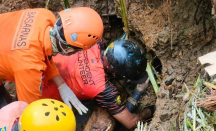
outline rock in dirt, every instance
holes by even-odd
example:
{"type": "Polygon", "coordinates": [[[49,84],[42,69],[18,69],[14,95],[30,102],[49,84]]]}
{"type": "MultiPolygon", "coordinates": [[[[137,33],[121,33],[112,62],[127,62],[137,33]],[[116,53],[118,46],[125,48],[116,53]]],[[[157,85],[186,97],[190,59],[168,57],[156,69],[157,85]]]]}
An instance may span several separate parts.
{"type": "Polygon", "coordinates": [[[84,129],[84,131],[113,131],[115,124],[114,118],[108,114],[106,110],[100,107],[97,107],[93,112],[91,118],[90,116],[89,120],[84,129]]]}
{"type": "Polygon", "coordinates": [[[172,115],[169,110],[165,110],[164,109],[163,114],[160,115],[160,120],[163,122],[170,119],[172,115]]]}

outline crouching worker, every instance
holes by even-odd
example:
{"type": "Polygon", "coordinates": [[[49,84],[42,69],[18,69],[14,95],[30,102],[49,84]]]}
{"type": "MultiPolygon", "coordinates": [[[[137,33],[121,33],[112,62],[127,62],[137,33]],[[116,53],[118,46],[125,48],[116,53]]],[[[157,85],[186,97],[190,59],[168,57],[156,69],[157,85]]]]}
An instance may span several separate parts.
{"type": "Polygon", "coordinates": [[[73,113],[71,109],[65,104],[59,101],[51,99],[42,99],[32,102],[29,106],[26,102],[18,101],[14,102],[0,109],[0,131],[75,131],[76,125],[75,118],[73,113]]]}
{"type": "MultiPolygon", "coordinates": [[[[42,8],[22,10],[8,13],[0,14],[0,61],[0,79],[5,79],[15,81],[18,100],[29,103],[42,98],[41,86],[42,80],[52,80],[57,86],[62,100],[70,107],[71,107],[70,103],[77,109],[80,114],[86,113],[88,109],[81,103],[59,74],[58,70],[53,62],[52,55],[56,55],[58,53],[65,55],[69,55],[79,50],[86,49],[93,45],[101,38],[103,31],[103,23],[98,13],[92,9],[87,7],[79,7],[75,8],[67,9],[60,12],[60,18],[56,20],[54,14],[50,11],[42,8]]],[[[0,104],[4,105],[11,102],[11,99],[7,99],[8,95],[3,86],[0,82],[0,104]]]]}
{"type": "MultiPolygon", "coordinates": [[[[121,76],[139,84],[143,83],[141,90],[136,92],[132,97],[136,99],[140,96],[141,92],[145,89],[148,83],[147,79],[148,76],[145,70],[147,65],[147,60],[143,51],[136,45],[130,41],[122,40],[117,40],[112,43],[106,48],[103,41],[99,41],[96,45],[87,50],[78,52],[74,55],[70,56],[66,56],[58,55],[54,57],[54,61],[56,65],[59,70],[61,75],[66,82],[80,100],[93,99],[102,107],[106,108],[109,113],[126,127],[128,128],[132,128],[136,126],[136,122],[150,118],[155,110],[149,108],[144,110],[142,114],[133,114],[128,110],[126,106],[121,103],[119,94],[116,87],[111,83],[111,79],[121,76]]],[[[43,80],[43,98],[51,98],[61,100],[60,94],[58,93],[58,89],[52,81],[47,82],[43,80]]],[[[133,105],[134,104],[129,103],[131,110],[133,105]]]]}

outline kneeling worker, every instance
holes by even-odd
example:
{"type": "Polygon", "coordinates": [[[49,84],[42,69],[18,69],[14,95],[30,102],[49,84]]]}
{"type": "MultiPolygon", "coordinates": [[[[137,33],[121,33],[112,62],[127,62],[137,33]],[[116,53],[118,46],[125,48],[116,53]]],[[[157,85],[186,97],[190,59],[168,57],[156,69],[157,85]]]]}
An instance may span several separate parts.
{"type": "MultiPolygon", "coordinates": [[[[93,99],[102,107],[106,108],[109,114],[111,115],[120,122],[127,128],[132,128],[136,126],[136,122],[140,120],[144,120],[151,117],[155,109],[151,108],[145,109],[142,114],[137,115],[130,112],[130,109],[132,109],[133,104],[129,103],[127,108],[123,103],[122,105],[120,97],[116,87],[111,83],[111,79],[115,79],[119,76],[130,79],[132,81],[138,84],[142,84],[142,90],[136,90],[134,95],[132,96],[134,99],[138,99],[142,92],[146,87],[148,83],[147,80],[148,76],[145,70],[147,65],[147,60],[143,51],[136,45],[133,42],[124,40],[116,40],[107,47],[104,47],[105,42],[100,41],[95,45],[89,49],[84,51],[80,51],[75,54],[70,56],[66,56],[58,55],[54,57],[54,61],[62,77],[80,100],[93,99]]],[[[50,98],[54,99],[61,100],[60,95],[56,86],[52,81],[43,81],[43,90],[42,88],[44,98],[50,98]]]]}
{"type": "MultiPolygon", "coordinates": [[[[52,80],[56,85],[63,101],[71,108],[71,104],[77,109],[80,114],[86,113],[88,109],[79,101],[72,90],[68,86],[60,75],[53,61],[52,56],[58,53],[65,55],[69,55],[78,50],[87,49],[96,43],[101,37],[103,33],[103,23],[101,18],[97,12],[90,8],[86,7],[78,7],[74,8],[66,9],[60,12],[60,18],[56,20],[55,16],[51,11],[42,8],[28,9],[0,14],[0,79],[12,80],[16,82],[16,89],[18,97],[18,100],[27,102],[28,104],[34,101],[42,98],[42,90],[41,86],[42,80],[52,80]]],[[[6,104],[11,102],[11,99],[8,93],[4,88],[0,81],[0,108],[6,104]]]]}

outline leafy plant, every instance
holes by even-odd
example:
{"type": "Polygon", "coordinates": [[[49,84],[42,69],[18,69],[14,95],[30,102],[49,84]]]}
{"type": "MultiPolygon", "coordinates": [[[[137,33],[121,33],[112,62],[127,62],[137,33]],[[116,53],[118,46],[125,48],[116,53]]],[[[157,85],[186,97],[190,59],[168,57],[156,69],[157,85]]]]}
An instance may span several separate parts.
{"type": "MultiPolygon", "coordinates": [[[[213,131],[214,129],[214,125],[216,122],[216,117],[215,112],[211,112],[207,111],[202,108],[197,106],[197,101],[201,99],[206,92],[206,88],[204,88],[203,89],[203,84],[206,85],[205,84],[209,86],[209,83],[205,83],[202,84],[203,80],[201,79],[200,78],[200,74],[198,74],[194,83],[194,84],[190,90],[186,84],[184,83],[187,90],[187,94],[189,93],[190,95],[191,96],[186,99],[189,101],[187,101],[184,113],[184,118],[183,125],[184,131],[213,131]]],[[[212,85],[211,86],[212,88],[212,85]]]]}
{"type": "Polygon", "coordinates": [[[151,67],[149,61],[147,64],[146,72],[147,71],[150,81],[154,89],[156,96],[158,96],[158,88],[159,88],[154,77],[154,75],[151,67]]]}
{"type": "Polygon", "coordinates": [[[127,38],[125,39],[128,39],[128,36],[130,32],[129,33],[128,23],[127,14],[126,1],[124,0],[120,0],[120,4],[121,10],[122,20],[124,24],[124,28],[126,33],[127,33],[127,38]]]}
{"type": "Polygon", "coordinates": [[[47,10],[49,8],[49,4],[50,0],[47,0],[45,7],[47,10]]]}
{"type": "Polygon", "coordinates": [[[70,5],[69,0],[64,0],[65,8],[70,8],[70,5]]]}
{"type": "MultiPolygon", "coordinates": [[[[66,9],[71,7],[70,6],[69,0],[64,0],[64,4],[66,9]]],[[[49,8],[49,4],[50,0],[47,0],[45,7],[47,10],[49,8]]]]}

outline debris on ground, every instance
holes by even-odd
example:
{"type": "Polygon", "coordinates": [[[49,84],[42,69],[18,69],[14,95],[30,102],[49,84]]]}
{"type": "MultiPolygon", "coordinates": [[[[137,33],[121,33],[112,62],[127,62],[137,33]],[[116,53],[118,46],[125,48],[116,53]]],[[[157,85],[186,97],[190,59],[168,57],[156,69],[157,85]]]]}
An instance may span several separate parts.
{"type": "Polygon", "coordinates": [[[93,112],[86,125],[84,129],[84,131],[113,131],[115,125],[115,121],[113,117],[108,114],[106,110],[100,107],[97,107],[93,112]]]}
{"type": "Polygon", "coordinates": [[[207,64],[210,66],[205,67],[206,72],[211,76],[215,75],[216,73],[216,60],[215,62],[216,55],[216,51],[212,52],[198,58],[201,64],[203,65],[207,64]]]}
{"type": "Polygon", "coordinates": [[[210,83],[205,81],[202,75],[201,77],[199,73],[196,80],[193,86],[187,86],[185,83],[185,86],[187,89],[186,95],[188,93],[192,94],[189,97],[187,102],[185,106],[184,115],[184,120],[183,124],[181,128],[182,129],[185,131],[192,131],[196,130],[207,131],[214,131],[214,124],[216,124],[216,112],[213,110],[216,103],[213,104],[214,98],[213,96],[215,92],[211,86],[208,85],[214,85],[210,83]]]}
{"type": "MultiPolygon", "coordinates": [[[[157,109],[151,122],[147,123],[138,123],[140,130],[143,124],[143,130],[173,131],[175,130],[179,131],[196,130],[211,130],[216,121],[215,117],[216,101],[215,93],[216,83],[212,75],[216,71],[202,66],[209,66],[208,63],[212,64],[214,63],[208,62],[206,64],[199,60],[200,57],[216,50],[215,29],[215,10],[216,0],[160,0],[135,0],[133,1],[125,0],[127,11],[127,20],[130,33],[130,37],[137,40],[139,45],[142,45],[146,50],[148,58],[155,69],[153,71],[158,87],[158,98],[151,84],[144,95],[143,95],[138,103],[137,112],[141,112],[146,106],[156,105],[157,109]],[[210,76],[206,77],[208,72],[210,76]]],[[[102,17],[104,24],[104,39],[114,39],[121,35],[123,31],[123,24],[121,17],[120,0],[103,0],[83,1],[69,0],[70,7],[85,6],[90,7],[96,10],[102,17]]],[[[44,8],[48,1],[40,0],[0,0],[0,13],[9,12],[22,9],[39,7],[44,8]]],[[[65,8],[64,2],[57,0],[50,0],[47,8],[57,15],[59,11],[65,8]]],[[[13,99],[16,100],[15,85],[12,81],[11,83],[6,83],[6,87],[13,96],[13,99]]],[[[123,96],[127,97],[128,93],[122,93],[123,96]]],[[[126,129],[122,127],[118,131],[122,130],[126,131],[126,129]]]]}

